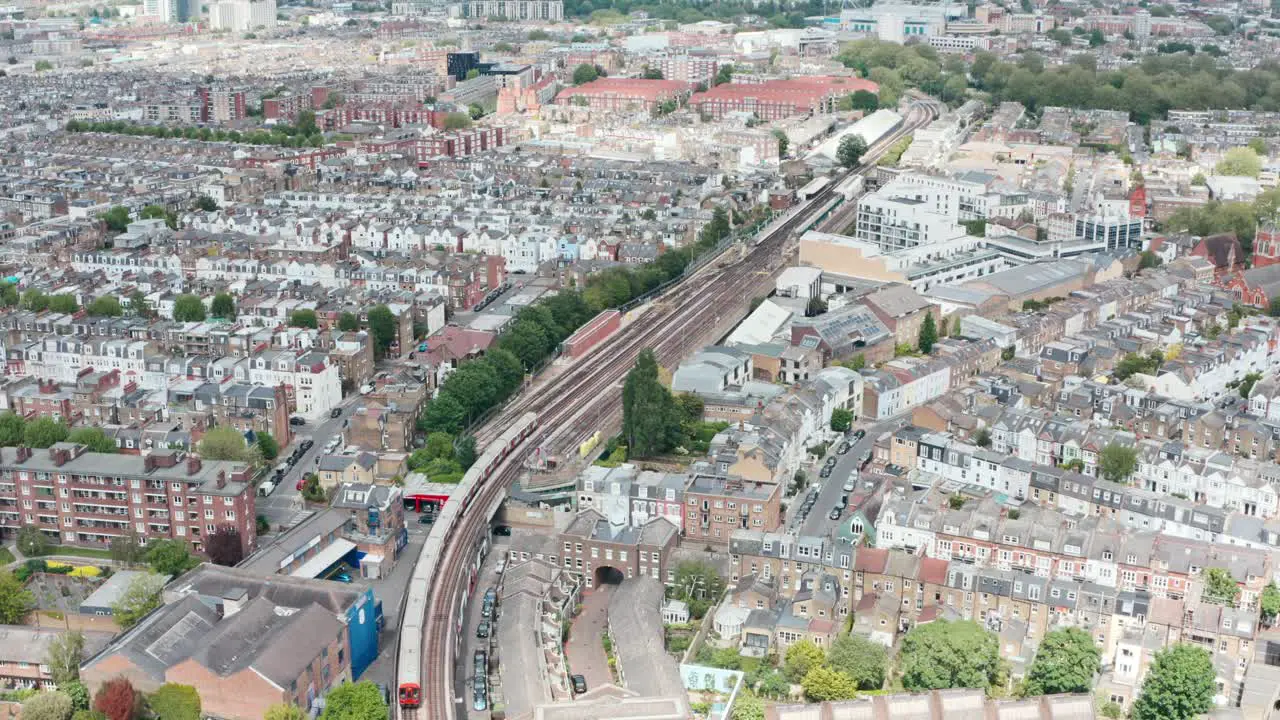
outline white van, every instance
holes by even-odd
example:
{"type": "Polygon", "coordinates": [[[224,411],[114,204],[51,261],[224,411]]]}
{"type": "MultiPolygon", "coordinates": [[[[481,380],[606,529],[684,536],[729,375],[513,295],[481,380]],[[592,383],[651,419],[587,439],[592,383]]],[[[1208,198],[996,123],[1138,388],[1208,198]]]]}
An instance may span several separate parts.
{"type": "Polygon", "coordinates": [[[266,481],[259,486],[258,490],[259,494],[263,496],[267,496],[271,494],[275,488],[275,484],[270,481],[266,481]]]}

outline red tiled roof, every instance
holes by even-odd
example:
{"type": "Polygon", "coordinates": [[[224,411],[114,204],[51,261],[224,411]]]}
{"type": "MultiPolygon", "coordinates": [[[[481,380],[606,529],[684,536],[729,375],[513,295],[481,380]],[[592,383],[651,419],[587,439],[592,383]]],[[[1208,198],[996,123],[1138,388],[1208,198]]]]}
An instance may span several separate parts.
{"type": "Polygon", "coordinates": [[[671,97],[691,89],[692,85],[684,81],[635,78],[600,78],[579,86],[563,90],[557,96],[557,101],[578,96],[610,96],[642,98],[651,101],[656,101],[671,97]]]}
{"type": "Polygon", "coordinates": [[[949,563],[945,560],[925,557],[921,559],[917,574],[917,579],[921,582],[940,585],[945,582],[949,563]]]}
{"type": "Polygon", "coordinates": [[[856,554],[855,563],[855,570],[868,572],[881,573],[886,566],[889,554],[888,549],[874,548],[859,548],[856,554]]]}

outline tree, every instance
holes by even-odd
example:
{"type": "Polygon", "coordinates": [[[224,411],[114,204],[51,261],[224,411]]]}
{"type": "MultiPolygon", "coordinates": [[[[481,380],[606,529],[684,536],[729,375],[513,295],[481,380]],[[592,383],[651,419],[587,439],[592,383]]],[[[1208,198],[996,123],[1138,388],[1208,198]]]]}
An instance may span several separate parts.
{"type": "Polygon", "coordinates": [[[84,658],[85,637],[80,631],[68,631],[54,637],[47,650],[46,661],[51,678],[56,685],[63,686],[79,680],[79,668],[84,658]]]}
{"type": "Polygon", "coordinates": [[[597,69],[594,65],[588,63],[584,63],[577,66],[574,70],[572,76],[572,85],[579,86],[593,81],[599,78],[599,73],[597,69]]]}
{"type": "Polygon", "coordinates": [[[828,303],[819,296],[815,296],[810,298],[806,306],[805,317],[814,317],[826,313],[828,309],[828,303]]]}
{"type": "Polygon", "coordinates": [[[480,70],[477,68],[470,68],[466,73],[463,80],[470,80],[478,78],[480,75],[480,70]]]}
{"type": "Polygon", "coordinates": [[[120,302],[116,297],[108,295],[104,295],[91,302],[86,308],[87,312],[92,316],[107,317],[120,317],[123,313],[123,308],[120,302]]]}
{"type": "Polygon", "coordinates": [[[49,304],[48,309],[58,313],[73,314],[79,310],[79,306],[74,296],[69,294],[57,294],[49,297],[49,304]]]}
{"type": "Polygon", "coordinates": [[[866,113],[870,113],[876,111],[879,106],[879,99],[876,94],[866,90],[858,90],[850,95],[850,109],[855,110],[860,110],[866,113]]]}
{"type": "Polygon", "coordinates": [[[14,307],[20,303],[21,297],[16,284],[12,282],[2,282],[0,285],[0,304],[4,307],[14,307]]]}
{"type": "Polygon", "coordinates": [[[0,446],[9,447],[17,446],[23,442],[25,423],[21,417],[10,411],[8,412],[0,413],[0,446]]]}
{"type": "Polygon", "coordinates": [[[642,73],[642,79],[659,80],[664,79],[664,74],[660,68],[654,68],[646,65],[642,73]]]}
{"type": "Polygon", "coordinates": [[[1227,569],[1214,567],[1207,570],[1204,577],[1204,589],[1202,595],[1202,599],[1207,602],[1212,602],[1234,606],[1240,590],[1236,581],[1227,569]]]}
{"type": "Polygon", "coordinates": [[[825,661],[824,651],[810,640],[804,639],[791,645],[787,650],[785,658],[784,671],[787,677],[794,682],[799,682],[808,675],[811,670],[822,665],[825,661]]]}
{"type": "Polygon", "coordinates": [[[857,685],[853,679],[842,673],[824,666],[815,666],[803,678],[801,683],[807,699],[813,702],[836,701],[852,699],[857,695],[857,685]]]}
{"type": "Polygon", "coordinates": [[[431,400],[418,423],[418,428],[424,432],[442,431],[452,433],[461,431],[466,420],[467,410],[452,394],[445,394],[431,400]]]}
{"type": "Polygon", "coordinates": [[[104,684],[98,691],[94,698],[93,708],[102,713],[110,720],[133,720],[140,715],[141,705],[138,694],[128,680],[122,677],[117,677],[104,684]]]}
{"type": "Polygon", "coordinates": [[[1243,398],[1248,398],[1253,388],[1258,381],[1262,379],[1263,375],[1257,372],[1247,373],[1238,387],[1238,394],[1243,398]]]}
{"type": "Polygon", "coordinates": [[[256,442],[258,450],[263,459],[267,461],[273,461],[279,456],[279,445],[273,436],[266,432],[258,432],[256,442]]]}
{"type": "Polygon", "coordinates": [[[983,448],[989,448],[991,445],[991,434],[987,428],[983,427],[978,430],[974,437],[975,444],[983,448]]]}
{"type": "Polygon", "coordinates": [[[115,537],[108,546],[112,561],[128,566],[140,563],[146,558],[146,550],[138,541],[137,535],[132,532],[115,537]]]}
{"type": "Polygon", "coordinates": [[[777,145],[779,158],[785,158],[790,145],[790,139],[783,130],[779,128],[776,128],[772,131],[774,136],[777,141],[777,145]]]}
{"type": "Polygon", "coordinates": [[[251,448],[247,443],[244,434],[232,427],[216,427],[207,431],[197,447],[198,454],[205,459],[244,462],[255,462],[257,458],[256,446],[251,448]]]}
{"type": "Polygon", "coordinates": [[[0,624],[11,625],[20,624],[27,614],[35,605],[35,598],[12,573],[6,570],[0,570],[0,624]]]}
{"type": "Polygon", "coordinates": [[[1104,36],[1100,29],[1094,28],[1089,34],[1089,47],[1094,48],[1104,45],[1106,41],[1104,36]]]}
{"type": "Polygon", "coordinates": [[[309,720],[309,715],[296,705],[284,703],[280,703],[269,707],[264,713],[263,720],[309,720]]]}
{"type": "Polygon", "coordinates": [[[712,564],[694,561],[683,561],[676,566],[672,584],[671,596],[689,604],[691,614],[696,618],[701,618],[711,606],[719,600],[725,589],[725,582],[712,564]]]}
{"type": "Polygon", "coordinates": [[[130,312],[137,317],[149,318],[153,315],[149,303],[144,293],[140,291],[135,291],[129,296],[128,307],[130,312]]]}
{"type": "Polygon", "coordinates": [[[733,64],[726,64],[720,66],[713,81],[713,85],[717,86],[723,84],[731,82],[735,70],[733,64]]]}
{"type": "Polygon", "coordinates": [[[860,690],[878,690],[884,685],[887,654],[884,646],[857,635],[841,635],[832,643],[827,660],[828,666],[851,678],[860,690]]]}
{"type": "Polygon", "coordinates": [[[20,553],[28,558],[45,556],[49,553],[50,542],[48,537],[36,527],[24,527],[18,531],[17,540],[17,546],[20,553]]]}
{"type": "Polygon", "coordinates": [[[860,165],[862,157],[867,150],[867,145],[864,139],[859,135],[851,133],[842,138],[837,149],[837,160],[843,167],[851,169],[860,165]]]}
{"type": "Polygon", "coordinates": [[[1143,251],[1140,255],[1139,270],[1149,269],[1158,267],[1163,263],[1163,259],[1151,251],[1143,251]]]}
{"type": "Polygon", "coordinates": [[[1112,443],[1104,447],[1099,457],[1099,470],[1103,477],[1110,481],[1120,483],[1125,482],[1137,467],[1137,453],[1135,448],[1112,443]]]}
{"type": "Polygon", "coordinates": [[[199,561],[192,556],[187,545],[184,541],[169,539],[161,539],[150,542],[145,558],[147,563],[155,573],[176,577],[199,564],[199,561]]]}
{"type": "Polygon", "coordinates": [[[128,208],[121,206],[114,206],[98,217],[105,223],[109,232],[120,233],[125,232],[131,220],[128,208]]]}
{"type": "Polygon", "coordinates": [[[164,584],[163,575],[147,573],[133,579],[120,597],[112,607],[113,618],[124,631],[132,627],[161,605],[161,594],[164,584]]]}
{"type": "Polygon", "coordinates": [[[1273,580],[1264,589],[1261,595],[1260,602],[1260,613],[1264,624],[1269,626],[1274,623],[1277,615],[1280,615],[1280,589],[1273,580]]]}
{"type": "Polygon", "coordinates": [[[316,116],[314,111],[310,110],[302,110],[298,114],[294,125],[300,134],[307,136],[319,134],[320,130],[316,122],[316,116]]]}
{"type": "Polygon", "coordinates": [[[635,365],[628,373],[623,390],[623,436],[633,457],[647,457],[660,454],[672,448],[680,435],[680,423],[679,412],[669,391],[660,383],[656,358],[652,350],[646,349],[637,357],[635,365]]]}
{"type": "Polygon", "coordinates": [[[102,429],[97,427],[80,427],[70,432],[67,436],[66,441],[87,446],[90,451],[102,453],[116,453],[118,448],[114,440],[108,437],[102,429]]]}
{"type": "Polygon", "coordinates": [[[366,681],[355,683],[344,683],[331,690],[326,697],[326,706],[319,720],[386,720],[388,709],[381,692],[374,683],[366,681]]]}
{"type": "Polygon", "coordinates": [[[520,360],[508,350],[499,347],[490,349],[483,360],[489,364],[493,370],[499,386],[499,396],[505,398],[520,387],[523,382],[525,375],[524,368],[520,360]]]}
{"type": "Polygon", "coordinates": [[[761,699],[749,693],[740,693],[736,699],[733,706],[731,720],[765,720],[765,706],[761,699]]]}
{"type": "Polygon", "coordinates": [[[851,426],[853,418],[852,412],[843,408],[837,408],[832,411],[830,423],[831,429],[836,432],[846,432],[851,426]]]}
{"type": "Polygon", "coordinates": [[[233,320],[236,318],[236,307],[234,299],[230,293],[217,293],[211,302],[210,313],[211,317],[233,320]]]}
{"type": "Polygon", "coordinates": [[[177,322],[199,322],[206,320],[206,314],[204,306],[200,298],[191,294],[182,294],[175,299],[172,319],[177,322]]]}
{"type": "Polygon", "coordinates": [[[938,333],[935,321],[931,312],[926,313],[919,330],[917,347],[922,354],[929,354],[938,338],[938,333]]]}
{"type": "Polygon", "coordinates": [[[21,717],[25,720],[70,720],[74,711],[73,701],[67,694],[57,691],[40,693],[22,702],[21,709],[21,717]]]}
{"type": "Polygon", "coordinates": [[[344,312],[339,316],[338,323],[338,329],[345,332],[354,331],[359,330],[360,326],[358,318],[352,313],[348,312],[344,312]]]}
{"type": "Polygon", "coordinates": [[[1236,147],[1228,150],[1215,168],[1215,172],[1219,175],[1257,177],[1261,171],[1262,163],[1258,154],[1251,147],[1236,147]]]}
{"type": "Polygon", "coordinates": [[[59,683],[59,690],[67,695],[71,698],[73,706],[77,713],[84,712],[92,712],[88,710],[91,699],[87,687],[81,682],[77,680],[73,680],[66,683],[59,683]]]}
{"type": "Polygon", "coordinates": [[[141,210],[140,217],[145,220],[150,219],[162,219],[170,229],[177,229],[177,220],[176,215],[163,206],[157,205],[148,205],[141,210]]]}
{"type": "Polygon", "coordinates": [[[469,128],[473,125],[473,120],[469,113],[457,112],[449,112],[444,117],[442,122],[444,130],[460,130],[469,128]]]}
{"type": "Polygon", "coordinates": [[[1132,720],[1190,720],[1210,710],[1216,690],[1215,671],[1209,654],[1205,649],[1187,644],[1180,643],[1157,652],[1131,713],[1132,720]]]}
{"type": "Polygon", "coordinates": [[[22,296],[22,306],[26,309],[35,312],[40,312],[49,308],[49,298],[40,289],[32,288],[24,292],[22,296]]]}
{"type": "Polygon", "coordinates": [[[899,660],[904,688],[913,692],[935,689],[962,688],[987,688],[996,681],[999,670],[999,651],[997,638],[973,621],[952,622],[940,620],[912,628],[904,638],[899,660]]]}
{"type": "Polygon", "coordinates": [[[385,354],[396,337],[397,324],[395,316],[386,305],[378,305],[368,311],[367,320],[368,329],[374,339],[375,349],[380,357],[385,354]]]}
{"type": "Polygon", "coordinates": [[[1029,696],[1064,693],[1085,693],[1091,691],[1094,677],[1100,669],[1100,652],[1089,633],[1074,627],[1052,631],[1045,636],[1028,671],[1024,694],[1029,696]]]}
{"type": "Polygon", "coordinates": [[[289,326],[300,328],[318,329],[319,325],[317,315],[315,311],[311,309],[304,308],[293,311],[290,315],[288,321],[289,326]]]}
{"type": "Polygon", "coordinates": [[[165,720],[201,720],[201,700],[195,687],[174,683],[164,683],[156,691],[147,697],[147,704],[152,713],[158,718],[165,720]]]}
{"type": "Polygon", "coordinates": [[[211,196],[201,194],[203,195],[198,196],[195,203],[196,208],[205,212],[213,212],[219,209],[217,202],[211,196]]]}

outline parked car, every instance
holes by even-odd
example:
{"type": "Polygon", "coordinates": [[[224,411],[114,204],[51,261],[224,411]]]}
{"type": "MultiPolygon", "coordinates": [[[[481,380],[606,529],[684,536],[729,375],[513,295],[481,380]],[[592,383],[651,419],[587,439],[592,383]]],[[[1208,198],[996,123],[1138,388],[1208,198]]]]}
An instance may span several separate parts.
{"type": "Polygon", "coordinates": [[[483,595],[484,602],[491,603],[496,602],[496,588],[490,586],[485,592],[484,597],[483,595]]]}
{"type": "Polygon", "coordinates": [[[483,620],[477,625],[476,634],[477,638],[486,639],[490,636],[491,626],[487,620],[483,620]]]}
{"type": "Polygon", "coordinates": [[[850,450],[851,446],[848,442],[841,442],[837,447],[836,452],[840,455],[844,455],[850,450]]]}
{"type": "Polygon", "coordinates": [[[587,686],[584,675],[579,674],[571,675],[571,679],[574,695],[582,694],[587,691],[587,686]]]}
{"type": "Polygon", "coordinates": [[[842,490],[847,493],[853,491],[855,485],[853,480],[851,476],[842,486],[842,490]]]}
{"type": "Polygon", "coordinates": [[[308,451],[314,446],[314,441],[310,439],[305,439],[300,443],[299,448],[303,454],[308,451]]]}
{"type": "Polygon", "coordinates": [[[834,467],[837,461],[837,458],[833,456],[828,457],[824,464],[825,467],[834,467]]]}
{"type": "Polygon", "coordinates": [[[482,650],[476,650],[473,657],[474,671],[476,675],[487,675],[487,654],[482,650]]]}
{"type": "Polygon", "coordinates": [[[859,469],[865,468],[867,464],[869,464],[872,458],[871,451],[864,451],[859,460],[859,469]]]}
{"type": "Polygon", "coordinates": [[[494,607],[492,601],[486,598],[483,602],[481,612],[482,617],[487,619],[492,617],[494,607]]]}
{"type": "Polygon", "coordinates": [[[475,693],[473,700],[473,709],[477,711],[482,711],[487,709],[487,695],[480,693],[475,693]]]}
{"type": "Polygon", "coordinates": [[[291,416],[289,420],[289,424],[295,426],[300,426],[305,425],[305,419],[299,416],[291,416]]]}
{"type": "Polygon", "coordinates": [[[512,533],[512,528],[508,525],[494,525],[492,532],[494,536],[510,536],[512,533]]]}
{"type": "Polygon", "coordinates": [[[858,429],[852,432],[852,437],[855,442],[863,439],[867,433],[862,429],[858,429]]]}
{"type": "Polygon", "coordinates": [[[829,519],[834,520],[839,520],[842,512],[841,508],[837,507],[833,508],[829,514],[829,519]]]}
{"type": "Polygon", "coordinates": [[[432,524],[434,521],[434,513],[424,513],[419,516],[418,521],[419,524],[432,524]]]}
{"type": "Polygon", "coordinates": [[[820,470],[819,475],[820,478],[828,478],[832,473],[832,468],[829,466],[825,466],[820,470]]]}
{"type": "Polygon", "coordinates": [[[342,412],[342,408],[338,407],[331,408],[330,414],[329,414],[331,418],[337,418],[341,416],[342,412]]]}

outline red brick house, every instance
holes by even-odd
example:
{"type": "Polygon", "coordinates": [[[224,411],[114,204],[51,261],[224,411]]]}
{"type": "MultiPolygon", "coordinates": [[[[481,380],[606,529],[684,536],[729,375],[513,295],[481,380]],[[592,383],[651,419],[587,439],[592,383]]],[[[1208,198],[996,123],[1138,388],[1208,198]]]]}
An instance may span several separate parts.
{"type": "Polygon", "coordinates": [[[1252,259],[1252,265],[1255,269],[1274,264],[1280,263],[1280,227],[1272,223],[1264,227],[1259,227],[1256,234],[1252,259]]]}
{"type": "Polygon", "coordinates": [[[1280,296],[1280,264],[1272,264],[1236,273],[1224,283],[1225,288],[1233,293],[1240,303],[1264,309],[1268,308],[1271,300],[1280,296]]]}

